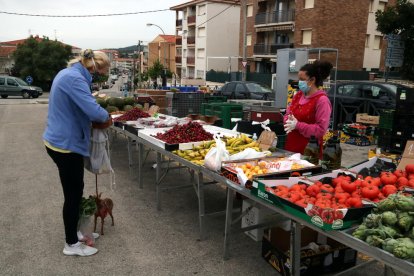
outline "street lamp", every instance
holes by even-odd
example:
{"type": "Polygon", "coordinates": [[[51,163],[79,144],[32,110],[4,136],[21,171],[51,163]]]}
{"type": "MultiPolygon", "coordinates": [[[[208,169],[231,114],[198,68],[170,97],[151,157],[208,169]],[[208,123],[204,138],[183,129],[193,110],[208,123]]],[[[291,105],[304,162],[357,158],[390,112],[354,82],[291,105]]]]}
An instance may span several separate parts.
{"type": "MultiPolygon", "coordinates": [[[[165,41],[164,44],[164,51],[163,49],[164,53],[164,77],[166,80],[166,71],[167,65],[166,56],[166,52],[165,41]]],[[[166,34],[165,33],[163,29],[158,25],[151,23],[147,23],[146,26],[149,27],[154,26],[158,27],[162,32],[164,36],[166,34]]],[[[166,86],[166,82],[165,85],[163,82],[163,86],[166,86]]],[[[166,38],[164,37],[164,41],[166,38]]]]}

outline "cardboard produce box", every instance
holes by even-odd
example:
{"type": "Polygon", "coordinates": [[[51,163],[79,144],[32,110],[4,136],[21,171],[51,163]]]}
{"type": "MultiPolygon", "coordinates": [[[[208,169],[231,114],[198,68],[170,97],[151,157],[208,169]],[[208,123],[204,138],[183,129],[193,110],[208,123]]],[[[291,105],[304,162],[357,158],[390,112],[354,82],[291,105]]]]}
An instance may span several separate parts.
{"type": "MultiPolygon", "coordinates": [[[[323,273],[337,272],[355,266],[357,257],[357,252],[350,248],[304,226],[301,231],[301,254],[300,275],[320,275],[323,273]],[[313,243],[313,248],[318,248],[319,251],[304,248],[313,243]],[[315,247],[322,244],[323,246],[315,247]]],[[[280,228],[271,228],[262,240],[262,257],[276,270],[283,276],[292,274],[290,271],[291,265],[289,253],[290,245],[290,232],[280,228]]]]}
{"type": "Polygon", "coordinates": [[[356,122],[359,123],[367,124],[378,125],[379,123],[379,117],[381,116],[373,116],[369,115],[366,113],[360,113],[356,114],[356,122]]]}
{"type": "Polygon", "coordinates": [[[414,164],[414,140],[411,140],[407,141],[404,152],[403,152],[401,160],[399,164],[398,165],[397,169],[401,169],[404,170],[406,165],[410,164],[414,164]]]}

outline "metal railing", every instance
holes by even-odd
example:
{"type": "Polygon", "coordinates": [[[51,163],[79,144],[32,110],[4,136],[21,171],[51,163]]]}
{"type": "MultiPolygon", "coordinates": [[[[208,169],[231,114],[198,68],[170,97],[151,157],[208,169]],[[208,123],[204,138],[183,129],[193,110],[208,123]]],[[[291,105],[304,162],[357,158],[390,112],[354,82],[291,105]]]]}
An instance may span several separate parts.
{"type": "Polygon", "coordinates": [[[287,11],[278,11],[267,13],[260,13],[256,14],[255,19],[255,25],[268,24],[280,23],[285,22],[294,21],[295,17],[295,10],[289,10],[287,11]]]}
{"type": "Polygon", "coordinates": [[[182,57],[180,56],[176,56],[175,58],[175,62],[181,64],[182,62],[182,57]]]}
{"type": "Polygon", "coordinates": [[[257,55],[276,55],[278,49],[289,48],[293,48],[293,43],[285,43],[281,44],[255,44],[254,47],[254,54],[257,55]]]}

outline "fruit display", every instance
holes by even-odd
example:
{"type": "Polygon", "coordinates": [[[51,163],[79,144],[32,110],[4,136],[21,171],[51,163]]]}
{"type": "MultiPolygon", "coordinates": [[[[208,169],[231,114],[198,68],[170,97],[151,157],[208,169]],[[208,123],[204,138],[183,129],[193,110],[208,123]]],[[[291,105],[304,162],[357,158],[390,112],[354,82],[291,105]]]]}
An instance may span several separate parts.
{"type": "Polygon", "coordinates": [[[145,118],[150,116],[149,114],[145,112],[138,108],[134,108],[130,110],[125,112],[125,113],[118,117],[114,119],[115,122],[126,121],[134,121],[140,118],[145,118]]]}
{"type": "MultiPolygon", "coordinates": [[[[213,139],[212,141],[204,142],[204,143],[191,149],[187,150],[176,150],[172,152],[181,157],[194,163],[198,165],[203,165],[205,157],[208,152],[211,148],[215,147],[216,143],[213,139]]],[[[247,148],[251,148],[257,151],[260,151],[259,144],[251,138],[244,134],[242,134],[236,137],[223,137],[222,139],[226,144],[226,148],[230,155],[235,154],[247,148]]]]}
{"type": "Polygon", "coordinates": [[[213,135],[205,130],[201,124],[194,122],[190,122],[182,125],[177,125],[167,131],[163,133],[157,133],[154,137],[169,144],[176,144],[192,142],[204,141],[208,141],[213,139],[213,135]]]}
{"type": "Polygon", "coordinates": [[[363,223],[353,232],[353,236],[366,242],[370,245],[381,248],[399,258],[408,260],[414,262],[414,198],[410,195],[405,195],[400,192],[392,195],[378,203],[377,207],[365,218],[363,223]]]}

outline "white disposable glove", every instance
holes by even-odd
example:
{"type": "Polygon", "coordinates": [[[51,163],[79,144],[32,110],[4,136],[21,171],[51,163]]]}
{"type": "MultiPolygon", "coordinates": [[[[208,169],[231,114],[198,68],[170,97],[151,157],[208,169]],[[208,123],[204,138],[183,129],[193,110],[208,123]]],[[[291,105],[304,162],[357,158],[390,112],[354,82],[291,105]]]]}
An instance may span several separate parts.
{"type": "Polygon", "coordinates": [[[288,119],[284,125],[284,129],[288,135],[288,133],[289,133],[295,129],[298,121],[293,115],[289,115],[288,118],[288,119]]]}

